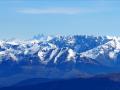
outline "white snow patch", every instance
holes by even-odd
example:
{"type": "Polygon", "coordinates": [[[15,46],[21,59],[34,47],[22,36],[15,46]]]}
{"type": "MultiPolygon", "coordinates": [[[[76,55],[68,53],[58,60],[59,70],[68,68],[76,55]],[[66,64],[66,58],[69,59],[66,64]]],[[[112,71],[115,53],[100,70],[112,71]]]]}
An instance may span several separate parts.
{"type": "Polygon", "coordinates": [[[54,60],[54,63],[57,63],[58,58],[65,52],[65,50],[61,50],[57,55],[54,60]]]}
{"type": "Polygon", "coordinates": [[[20,44],[14,41],[9,41],[11,42],[7,42],[7,44],[15,45],[19,45],[20,44]]]}
{"type": "Polygon", "coordinates": [[[73,60],[75,59],[76,53],[77,52],[75,52],[71,49],[69,49],[68,52],[68,56],[67,57],[68,61],[73,60]]]}
{"type": "Polygon", "coordinates": [[[45,52],[40,51],[39,50],[38,55],[41,61],[44,61],[45,53],[45,52]]]}
{"type": "Polygon", "coordinates": [[[29,42],[33,43],[31,44],[36,44],[40,42],[37,40],[33,40],[29,42]]]}
{"type": "Polygon", "coordinates": [[[47,36],[47,41],[49,41],[53,39],[53,37],[51,36],[47,36]]]}
{"type": "Polygon", "coordinates": [[[94,49],[89,50],[85,52],[80,53],[80,57],[85,57],[93,59],[96,59],[100,53],[99,52],[96,47],[95,49],[94,47],[94,49]]]}
{"type": "Polygon", "coordinates": [[[110,52],[109,53],[109,58],[111,59],[115,59],[116,57],[116,53],[112,51],[110,52]]]}
{"type": "Polygon", "coordinates": [[[18,61],[18,59],[14,54],[10,53],[9,54],[13,61],[18,61]]]}
{"type": "Polygon", "coordinates": [[[102,48],[99,52],[100,54],[104,54],[104,50],[102,48]]]}
{"type": "Polygon", "coordinates": [[[57,56],[58,49],[57,47],[57,49],[53,50],[51,54],[49,59],[51,60],[56,54],[57,56]]]}
{"type": "Polygon", "coordinates": [[[50,47],[54,49],[55,48],[57,48],[57,46],[51,43],[47,43],[51,46],[50,47]]]}

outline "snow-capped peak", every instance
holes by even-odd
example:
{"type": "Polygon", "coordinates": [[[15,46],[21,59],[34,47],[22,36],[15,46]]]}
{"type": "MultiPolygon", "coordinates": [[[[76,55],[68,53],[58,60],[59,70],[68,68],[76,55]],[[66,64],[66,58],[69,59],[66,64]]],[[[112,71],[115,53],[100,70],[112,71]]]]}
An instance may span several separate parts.
{"type": "Polygon", "coordinates": [[[106,43],[102,45],[100,45],[94,48],[87,51],[81,53],[80,57],[84,57],[91,58],[96,60],[100,60],[100,59],[104,61],[104,60],[109,62],[109,61],[113,60],[111,61],[116,61],[117,63],[118,58],[117,57],[119,56],[120,52],[120,38],[118,37],[109,37],[110,41],[109,41],[106,43]]]}
{"type": "Polygon", "coordinates": [[[103,37],[99,36],[95,37],[96,36],[79,35],[75,35],[73,36],[40,36],[39,38],[30,40],[8,40],[7,41],[1,40],[0,43],[0,56],[1,62],[7,61],[8,60],[20,62],[24,61],[26,58],[29,62],[31,59],[33,63],[34,59],[36,61],[43,64],[54,63],[60,63],[68,62],[72,61],[77,63],[78,62],[84,58],[92,59],[99,62],[99,58],[106,61],[106,60],[109,61],[114,60],[114,61],[118,60],[118,58],[120,51],[120,37],[113,37],[109,36],[103,37]]]}

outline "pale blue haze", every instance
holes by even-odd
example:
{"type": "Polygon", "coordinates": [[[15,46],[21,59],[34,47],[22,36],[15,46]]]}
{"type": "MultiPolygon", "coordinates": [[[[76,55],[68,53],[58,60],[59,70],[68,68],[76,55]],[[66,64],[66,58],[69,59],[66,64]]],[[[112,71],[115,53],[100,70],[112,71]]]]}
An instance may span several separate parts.
{"type": "Polygon", "coordinates": [[[35,35],[37,34],[54,35],[68,35],[79,34],[98,35],[120,35],[120,1],[118,0],[90,0],[92,1],[86,0],[59,0],[39,0],[41,1],[35,0],[8,0],[1,0],[0,3],[0,39],[9,38],[19,38],[26,39],[31,38],[35,35]]]}

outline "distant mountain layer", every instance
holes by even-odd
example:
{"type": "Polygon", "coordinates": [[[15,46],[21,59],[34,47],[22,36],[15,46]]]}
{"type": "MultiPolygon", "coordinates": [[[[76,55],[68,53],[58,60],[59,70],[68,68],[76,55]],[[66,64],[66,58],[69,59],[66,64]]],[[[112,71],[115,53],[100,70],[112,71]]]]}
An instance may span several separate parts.
{"type": "Polygon", "coordinates": [[[10,40],[0,40],[0,86],[2,87],[6,86],[10,86],[20,82],[26,80],[33,78],[41,78],[54,79],[81,78],[85,78],[92,77],[96,75],[106,74],[120,72],[120,37],[104,36],[90,36],[84,35],[64,36],[51,36],[37,35],[39,36],[35,36],[33,39],[27,40],[16,40],[18,39],[10,40]]]}
{"type": "Polygon", "coordinates": [[[38,90],[120,90],[120,81],[116,81],[118,82],[110,80],[108,77],[95,77],[91,78],[84,78],[68,79],[54,80],[50,81],[49,78],[47,82],[47,79],[41,79],[39,78],[26,80],[12,86],[4,88],[0,88],[0,90],[35,90],[33,89],[38,90]],[[41,81],[45,81],[46,82],[41,82],[41,81]]]}

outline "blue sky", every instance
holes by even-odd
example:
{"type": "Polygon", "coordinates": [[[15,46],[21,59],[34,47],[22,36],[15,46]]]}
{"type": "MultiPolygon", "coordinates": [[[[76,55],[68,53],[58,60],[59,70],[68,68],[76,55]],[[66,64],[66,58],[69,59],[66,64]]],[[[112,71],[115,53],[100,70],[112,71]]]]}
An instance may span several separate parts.
{"type": "Polygon", "coordinates": [[[26,39],[31,38],[35,35],[37,34],[54,35],[68,35],[79,34],[98,35],[120,35],[120,1],[118,0],[69,0],[1,0],[0,3],[0,39],[19,38],[26,39]]]}

